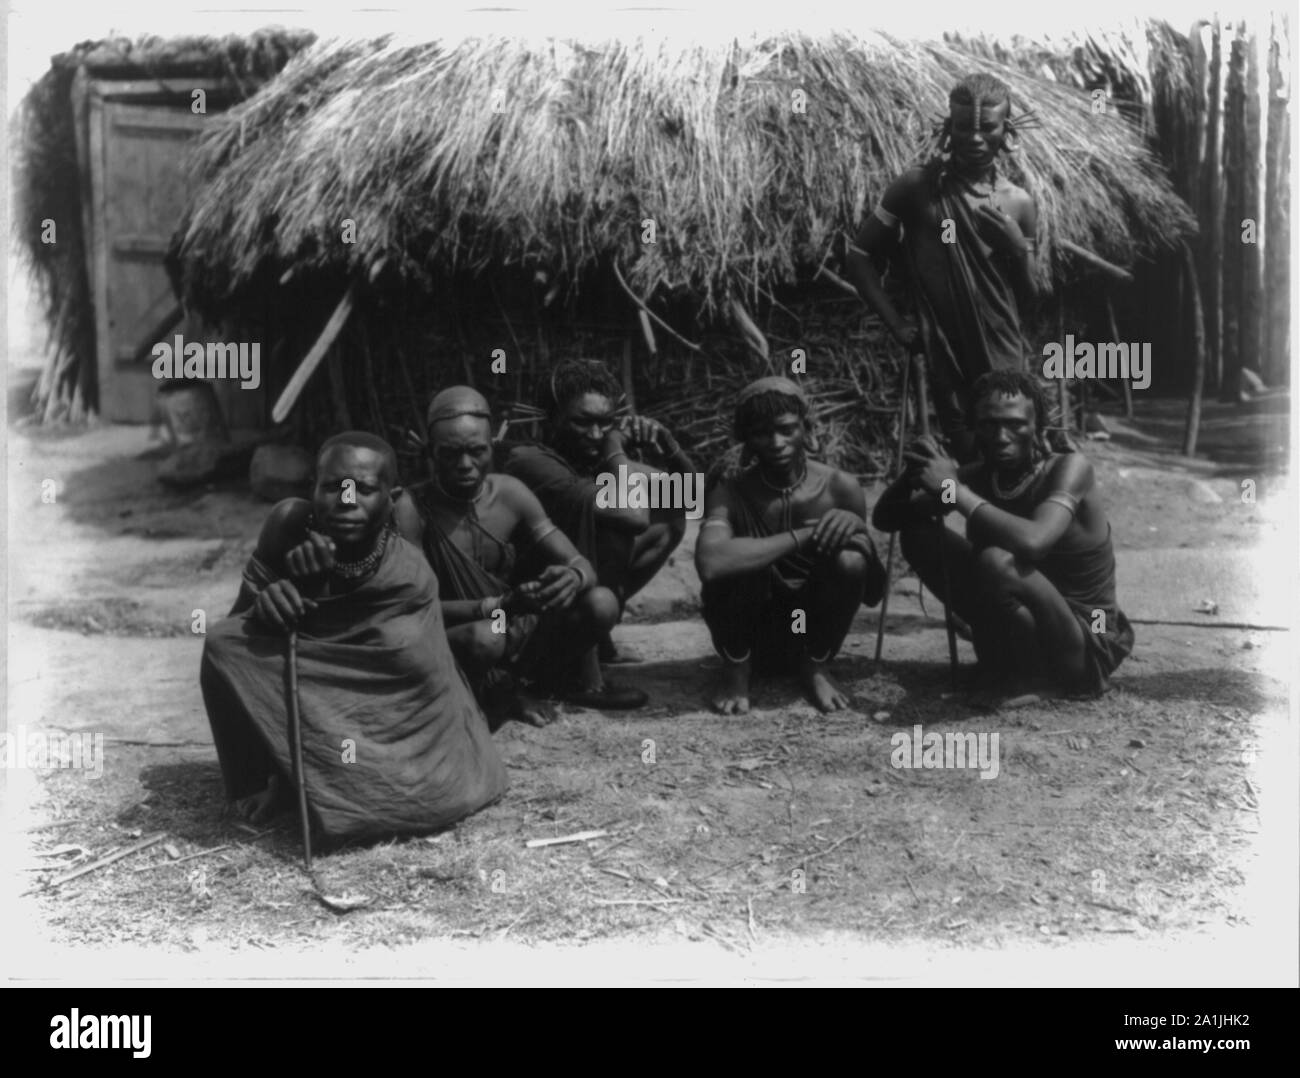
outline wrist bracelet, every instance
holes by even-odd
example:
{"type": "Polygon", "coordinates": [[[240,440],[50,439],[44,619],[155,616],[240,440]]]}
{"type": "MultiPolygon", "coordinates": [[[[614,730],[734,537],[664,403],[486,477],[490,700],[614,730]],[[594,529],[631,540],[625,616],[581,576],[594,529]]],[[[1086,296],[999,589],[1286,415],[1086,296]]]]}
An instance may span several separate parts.
{"type": "Polygon", "coordinates": [[[579,578],[579,591],[586,591],[589,585],[589,579],[585,571],[576,563],[584,557],[580,554],[566,563],[565,567],[577,573],[579,578]]]}
{"type": "Polygon", "coordinates": [[[800,549],[802,545],[793,527],[789,532],[789,533],[795,544],[795,553],[800,549]]]}
{"type": "Polygon", "coordinates": [[[967,511],[965,515],[968,520],[973,516],[974,512],[983,506],[989,504],[987,499],[980,498],[978,502],[967,511]]]}

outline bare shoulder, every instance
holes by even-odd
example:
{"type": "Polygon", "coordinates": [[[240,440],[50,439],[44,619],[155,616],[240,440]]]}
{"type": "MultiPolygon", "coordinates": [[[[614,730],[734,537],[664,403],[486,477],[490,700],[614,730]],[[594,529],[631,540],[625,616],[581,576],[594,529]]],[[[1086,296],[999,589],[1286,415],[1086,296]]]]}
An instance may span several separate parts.
{"type": "Polygon", "coordinates": [[[1024,189],[999,175],[997,186],[997,202],[1000,208],[1023,226],[1035,226],[1037,221],[1037,210],[1032,196],[1024,189]]]}
{"type": "Polygon", "coordinates": [[[1044,491],[1065,490],[1081,498],[1092,490],[1095,484],[1095,472],[1092,464],[1081,452],[1055,454],[1048,462],[1047,475],[1044,491]]]}
{"type": "Polygon", "coordinates": [[[886,206],[895,212],[900,208],[909,208],[915,206],[918,200],[924,198],[928,190],[927,176],[925,170],[919,167],[913,167],[902,173],[891,182],[882,199],[886,206]]]}
{"type": "Polygon", "coordinates": [[[537,499],[529,487],[521,480],[512,475],[500,472],[495,472],[487,475],[487,482],[492,485],[498,498],[503,501],[516,506],[530,503],[537,499]]]}
{"type": "Polygon", "coordinates": [[[308,500],[301,498],[289,498],[279,502],[271,509],[260,531],[257,546],[257,555],[264,560],[276,560],[304,539],[312,513],[312,505],[308,500]]]}
{"type": "Polygon", "coordinates": [[[423,530],[423,520],[412,492],[423,488],[424,484],[420,484],[405,489],[393,500],[393,516],[399,532],[405,538],[412,541],[417,541],[423,530]]]}

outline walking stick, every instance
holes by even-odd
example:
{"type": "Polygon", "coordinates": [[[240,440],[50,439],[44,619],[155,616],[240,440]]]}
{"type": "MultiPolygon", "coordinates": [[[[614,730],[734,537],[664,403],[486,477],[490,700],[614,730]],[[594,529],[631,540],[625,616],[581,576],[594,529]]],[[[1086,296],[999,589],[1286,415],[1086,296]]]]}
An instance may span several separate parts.
{"type": "MultiPolygon", "coordinates": [[[[939,552],[944,591],[943,603],[950,667],[951,688],[957,689],[958,660],[955,629],[950,600],[951,596],[950,575],[947,545],[943,532],[947,528],[941,515],[935,520],[939,531],[939,552]]],[[[917,364],[916,378],[920,429],[922,437],[927,437],[931,434],[928,410],[928,394],[926,376],[922,358],[918,356],[911,361],[917,364]]]]}
{"type": "Polygon", "coordinates": [[[297,631],[291,631],[288,635],[287,674],[286,697],[294,776],[297,793],[299,816],[304,849],[305,866],[308,873],[312,873],[312,859],[306,783],[302,748],[297,675],[297,631]]]}
{"type": "MultiPolygon", "coordinates": [[[[878,621],[874,660],[876,667],[881,662],[884,630],[892,584],[892,563],[898,531],[890,531],[887,550],[885,587],[878,621]]],[[[902,471],[902,455],[906,440],[909,382],[911,358],[903,364],[902,385],[900,400],[900,413],[899,432],[895,463],[895,480],[902,471]]]]}

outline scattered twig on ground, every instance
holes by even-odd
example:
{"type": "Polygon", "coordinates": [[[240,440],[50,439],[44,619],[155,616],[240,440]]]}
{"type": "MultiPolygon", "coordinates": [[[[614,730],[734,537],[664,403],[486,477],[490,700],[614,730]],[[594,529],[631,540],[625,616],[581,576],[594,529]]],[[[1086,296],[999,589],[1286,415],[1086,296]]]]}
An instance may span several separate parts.
{"type": "Polygon", "coordinates": [[[44,889],[51,890],[81,876],[97,870],[158,843],[166,837],[165,831],[159,833],[98,859],[48,882],[44,889]]]}
{"type": "Polygon", "coordinates": [[[150,871],[162,867],[180,864],[233,848],[228,844],[197,852],[176,859],[163,861],[148,865],[136,867],[133,871],[138,873],[150,871]]]}
{"type": "Polygon", "coordinates": [[[591,830],[574,833],[570,835],[551,838],[531,839],[526,842],[526,848],[538,848],[561,844],[585,842],[594,839],[608,836],[610,832],[603,830],[591,830]]]}
{"type": "Polygon", "coordinates": [[[1134,916],[1139,916],[1138,912],[1130,908],[1118,906],[1110,903],[1091,899],[1086,899],[1086,903],[1092,906],[1123,914],[1134,916]]]}
{"type": "Polygon", "coordinates": [[[662,897],[653,899],[594,899],[595,904],[607,906],[632,905],[638,906],[645,905],[655,906],[659,905],[684,903],[686,900],[682,898],[662,897]]]}

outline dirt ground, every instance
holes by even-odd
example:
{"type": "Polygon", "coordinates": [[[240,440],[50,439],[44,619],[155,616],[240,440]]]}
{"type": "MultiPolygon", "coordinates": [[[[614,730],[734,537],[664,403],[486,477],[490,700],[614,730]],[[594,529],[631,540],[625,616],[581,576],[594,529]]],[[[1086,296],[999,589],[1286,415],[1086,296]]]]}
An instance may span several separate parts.
{"type": "Polygon", "coordinates": [[[995,980],[1016,968],[1043,982],[1176,981],[1215,962],[1208,983],[1292,981],[1294,898],[1295,731],[1288,714],[1295,649],[1284,627],[1294,618],[1294,561],[1293,498],[1285,475],[1287,399],[1276,395],[1236,409],[1208,405],[1202,444],[1212,459],[1186,462],[1175,456],[1182,404],[1142,400],[1137,421],[1110,418],[1114,440],[1085,444],[1108,499],[1120,565],[1119,604],[1136,623],[1137,646],[1105,698],[988,714],[949,694],[941,610],[906,574],[896,579],[881,667],[872,664],[877,612],[862,610],[838,665],[856,708],[824,717],[787,684],[759,682],[751,715],[724,719],[704,709],[701,696],[714,663],[698,614],[692,530],[667,571],[637,600],[616,638],[646,660],[616,673],[652,695],[647,710],[614,716],[573,709],[546,730],[509,724],[496,734],[512,783],[505,799],[443,834],[340,850],[317,858],[324,892],[366,902],[349,912],[329,908],[310,889],[292,816],[259,833],[223,814],[221,781],[196,681],[203,636],[191,632],[194,611],[224,615],[267,508],[236,483],[176,495],[156,485],[145,428],[103,427],[77,432],[9,431],[9,725],[104,734],[103,777],[69,769],[7,771],[4,791],[10,901],[29,942],[8,955],[14,975],[41,978],[100,968],[122,977],[121,955],[159,976],[415,976],[487,981],[593,979],[874,978],[901,982],[995,980]],[[907,770],[891,767],[891,737],[921,724],[925,731],[1000,735],[1000,774],[991,782],[970,770],[907,770]],[[53,889],[55,876],[157,833],[164,841],[53,889]],[[603,830],[593,841],[527,849],[524,840],[603,830]],[[58,498],[42,503],[41,480],[53,478],[58,498]]]}

